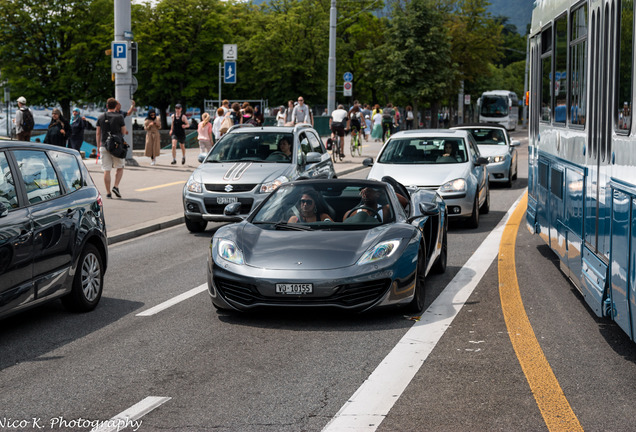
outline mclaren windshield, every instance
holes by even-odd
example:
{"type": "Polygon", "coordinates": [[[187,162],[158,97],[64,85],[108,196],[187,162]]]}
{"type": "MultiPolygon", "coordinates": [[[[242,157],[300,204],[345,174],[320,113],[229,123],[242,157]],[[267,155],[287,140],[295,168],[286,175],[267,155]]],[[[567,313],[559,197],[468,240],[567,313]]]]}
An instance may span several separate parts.
{"type": "Polygon", "coordinates": [[[395,210],[388,195],[388,188],[382,183],[365,181],[344,183],[336,181],[315,183],[307,181],[283,185],[274,191],[259,210],[253,215],[250,222],[265,229],[288,230],[305,230],[324,229],[333,230],[368,229],[395,221],[395,210]]]}
{"type": "Polygon", "coordinates": [[[248,133],[230,133],[223,137],[212,149],[204,161],[205,163],[216,162],[234,162],[253,161],[269,163],[291,163],[293,158],[294,146],[293,134],[289,133],[280,133],[259,130],[248,133]]]}

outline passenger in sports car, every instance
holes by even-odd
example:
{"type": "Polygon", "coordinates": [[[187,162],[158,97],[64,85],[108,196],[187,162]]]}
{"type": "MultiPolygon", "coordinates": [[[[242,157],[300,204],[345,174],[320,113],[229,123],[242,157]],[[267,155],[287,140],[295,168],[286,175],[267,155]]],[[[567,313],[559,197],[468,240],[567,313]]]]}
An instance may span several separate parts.
{"type": "Polygon", "coordinates": [[[302,194],[297,206],[298,215],[291,216],[288,221],[290,223],[305,222],[332,221],[332,219],[327,212],[322,209],[320,205],[321,201],[318,196],[318,193],[314,190],[306,190],[302,194]]]}
{"type": "MultiPolygon", "coordinates": [[[[360,190],[361,203],[345,213],[343,218],[343,222],[357,214],[365,213],[381,223],[389,221],[391,217],[391,209],[388,203],[384,205],[378,204],[381,197],[381,192],[376,189],[367,187],[360,190]]],[[[400,194],[396,193],[398,199],[403,208],[408,204],[408,200],[400,194]]]]}

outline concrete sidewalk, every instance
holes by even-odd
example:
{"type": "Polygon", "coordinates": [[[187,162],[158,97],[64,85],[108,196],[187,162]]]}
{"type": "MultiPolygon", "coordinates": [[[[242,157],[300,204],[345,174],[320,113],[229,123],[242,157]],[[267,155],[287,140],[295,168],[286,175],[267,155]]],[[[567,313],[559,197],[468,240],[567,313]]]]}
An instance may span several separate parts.
{"type": "MultiPolygon", "coordinates": [[[[100,162],[93,159],[85,159],[85,163],[102,196],[107,227],[109,244],[113,244],[155,231],[183,223],[182,189],[193,171],[200,164],[197,160],[199,149],[186,149],[186,163],[181,165],[181,150],[177,151],[177,165],[171,165],[171,150],[162,150],[155,166],[150,165],[150,158],[143,156],[143,151],[135,151],[133,155],[138,166],[127,166],[119,187],[122,198],[107,199],[100,162]]],[[[363,141],[363,156],[350,157],[349,149],[350,136],[345,137],[347,155],[344,161],[334,164],[338,177],[364,168],[361,161],[367,157],[375,157],[381,147],[381,143],[363,141]]],[[[111,178],[114,180],[114,170],[111,178]]]]}

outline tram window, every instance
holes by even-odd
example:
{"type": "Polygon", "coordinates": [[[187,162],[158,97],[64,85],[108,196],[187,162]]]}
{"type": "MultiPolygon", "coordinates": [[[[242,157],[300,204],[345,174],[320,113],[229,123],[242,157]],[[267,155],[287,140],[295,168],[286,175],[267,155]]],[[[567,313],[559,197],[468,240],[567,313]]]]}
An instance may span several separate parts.
{"type": "Polygon", "coordinates": [[[547,164],[543,162],[539,162],[539,175],[538,184],[544,188],[547,189],[548,185],[548,166],[547,164]]]}
{"type": "Polygon", "coordinates": [[[541,100],[541,121],[548,122],[551,120],[552,101],[552,56],[552,28],[548,27],[541,33],[542,69],[541,100]]]}
{"type": "Polygon", "coordinates": [[[550,185],[550,189],[552,194],[560,199],[564,198],[563,197],[563,172],[555,169],[551,169],[550,185]]]}
{"type": "Polygon", "coordinates": [[[629,132],[631,126],[632,96],[632,65],[633,47],[634,17],[633,10],[634,4],[633,0],[624,0],[621,2],[620,25],[618,76],[618,93],[616,101],[617,105],[616,127],[620,131],[629,132]]]}
{"type": "Polygon", "coordinates": [[[567,112],[567,91],[568,87],[567,82],[567,49],[568,45],[567,38],[567,14],[555,20],[555,77],[554,84],[555,108],[554,121],[558,123],[565,123],[567,112]]]}
{"type": "Polygon", "coordinates": [[[572,12],[571,17],[570,60],[570,78],[569,82],[570,92],[570,124],[575,125],[585,125],[586,109],[587,78],[586,67],[587,61],[588,7],[586,3],[583,6],[572,12]]]}

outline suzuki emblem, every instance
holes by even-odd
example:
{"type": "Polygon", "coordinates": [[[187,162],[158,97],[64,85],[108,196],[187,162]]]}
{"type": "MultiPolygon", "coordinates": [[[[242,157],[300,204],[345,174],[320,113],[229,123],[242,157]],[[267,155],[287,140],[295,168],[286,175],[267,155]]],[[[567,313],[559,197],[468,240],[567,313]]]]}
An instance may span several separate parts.
{"type": "Polygon", "coordinates": [[[233,190],[233,186],[229,184],[225,186],[224,190],[227,192],[231,192],[233,190]]]}

